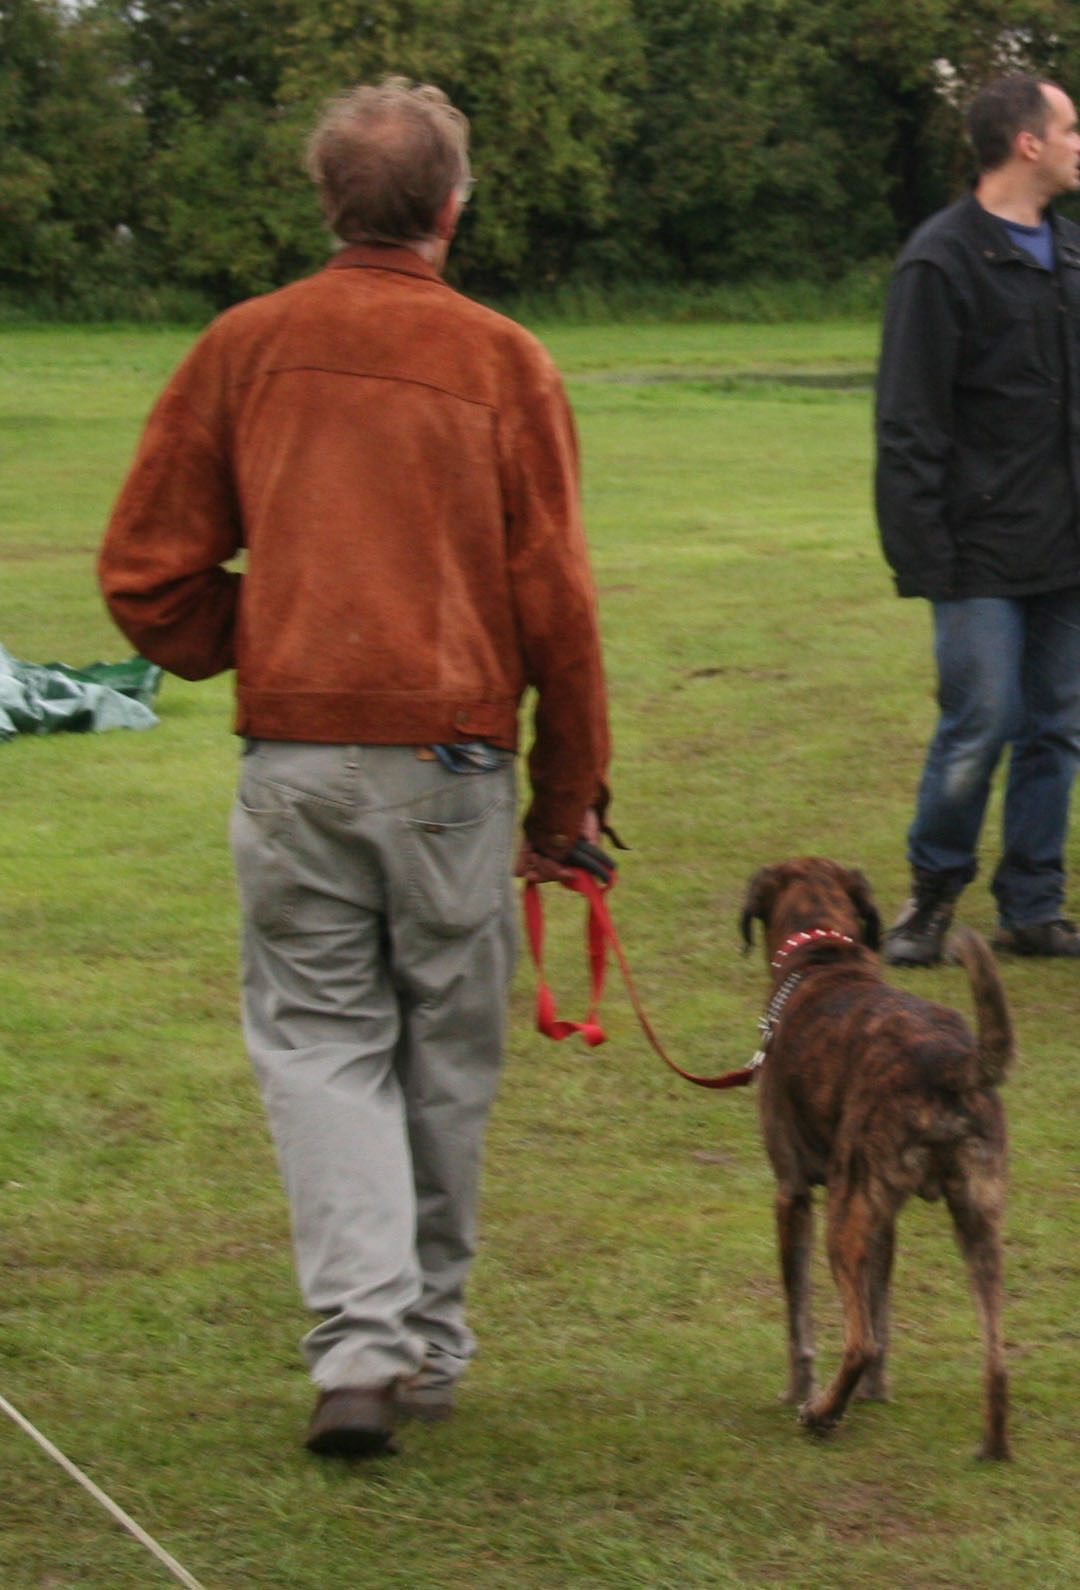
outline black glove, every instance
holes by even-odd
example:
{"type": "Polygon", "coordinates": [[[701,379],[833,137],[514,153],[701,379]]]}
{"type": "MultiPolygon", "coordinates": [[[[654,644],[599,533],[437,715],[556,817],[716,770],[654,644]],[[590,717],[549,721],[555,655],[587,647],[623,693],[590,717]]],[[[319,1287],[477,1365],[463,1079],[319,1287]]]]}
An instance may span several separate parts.
{"type": "Polygon", "coordinates": [[[583,838],[579,838],[562,859],[565,866],[583,870],[595,876],[605,884],[610,884],[617,870],[616,863],[605,851],[583,838]]]}

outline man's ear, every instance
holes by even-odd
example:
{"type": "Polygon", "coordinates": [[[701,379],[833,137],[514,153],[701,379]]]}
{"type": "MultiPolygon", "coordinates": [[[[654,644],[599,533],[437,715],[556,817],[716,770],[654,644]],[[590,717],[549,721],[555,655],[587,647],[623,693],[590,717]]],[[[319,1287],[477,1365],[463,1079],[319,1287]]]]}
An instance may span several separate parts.
{"type": "Polygon", "coordinates": [[[442,241],[448,244],[454,237],[463,206],[463,202],[456,186],[450,193],[437,214],[434,225],[434,234],[442,241]]]}
{"type": "Polygon", "coordinates": [[[1017,135],[1013,145],[1014,151],[1022,157],[1031,160],[1038,159],[1044,141],[1040,136],[1029,129],[1022,129],[1017,135]]]}

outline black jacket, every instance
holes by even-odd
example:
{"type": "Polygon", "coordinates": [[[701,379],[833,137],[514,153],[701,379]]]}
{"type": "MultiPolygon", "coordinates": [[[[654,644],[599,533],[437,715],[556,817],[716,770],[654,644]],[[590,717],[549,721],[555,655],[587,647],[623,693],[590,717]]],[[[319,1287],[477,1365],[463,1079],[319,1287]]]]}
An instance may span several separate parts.
{"type": "Polygon", "coordinates": [[[932,598],[1029,595],[1080,583],[1080,227],[1053,215],[1057,269],[1046,271],[971,194],[919,227],[900,256],[888,295],[877,391],[877,512],[883,547],[901,595],[932,598]]]}

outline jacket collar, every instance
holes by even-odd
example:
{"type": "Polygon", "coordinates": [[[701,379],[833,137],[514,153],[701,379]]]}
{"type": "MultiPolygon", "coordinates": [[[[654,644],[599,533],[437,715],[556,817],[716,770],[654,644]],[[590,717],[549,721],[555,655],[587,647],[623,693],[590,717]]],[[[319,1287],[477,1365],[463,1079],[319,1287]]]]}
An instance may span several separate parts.
{"type": "Polygon", "coordinates": [[[442,279],[436,268],[415,251],[403,245],[388,245],[368,243],[343,246],[327,263],[327,269],[372,268],[421,277],[441,283],[442,279]]]}
{"type": "Polygon", "coordinates": [[[962,202],[966,208],[968,218],[981,245],[984,258],[993,265],[1012,261],[1022,257],[1021,252],[1008,232],[1004,220],[984,208],[972,190],[967,194],[962,202]]]}
{"type": "MultiPolygon", "coordinates": [[[[1026,264],[1031,263],[1038,269],[1042,268],[1014,242],[1003,219],[986,210],[976,198],[973,190],[960,200],[988,263],[998,264],[1019,260],[1026,264]]],[[[1054,235],[1055,251],[1071,265],[1080,264],[1080,253],[1071,239],[1065,235],[1059,218],[1052,205],[1048,205],[1043,214],[1050,223],[1054,235]]]]}

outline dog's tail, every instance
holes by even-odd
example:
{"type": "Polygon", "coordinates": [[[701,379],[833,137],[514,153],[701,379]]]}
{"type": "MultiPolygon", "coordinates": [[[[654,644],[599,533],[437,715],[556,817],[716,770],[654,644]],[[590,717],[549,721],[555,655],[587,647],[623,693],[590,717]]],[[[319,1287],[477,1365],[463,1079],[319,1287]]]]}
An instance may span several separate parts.
{"type": "Polygon", "coordinates": [[[970,980],[975,1004],[979,1074],[983,1085],[996,1086],[1002,1082],[1016,1054],[1012,1024],[1004,990],[993,954],[984,939],[972,929],[960,925],[949,935],[947,950],[949,958],[963,966],[970,980]]]}

